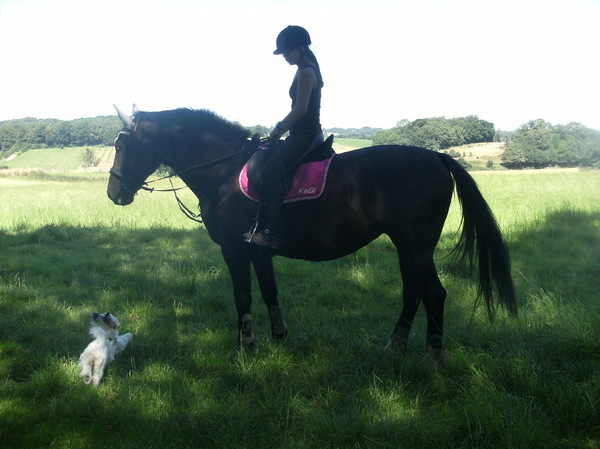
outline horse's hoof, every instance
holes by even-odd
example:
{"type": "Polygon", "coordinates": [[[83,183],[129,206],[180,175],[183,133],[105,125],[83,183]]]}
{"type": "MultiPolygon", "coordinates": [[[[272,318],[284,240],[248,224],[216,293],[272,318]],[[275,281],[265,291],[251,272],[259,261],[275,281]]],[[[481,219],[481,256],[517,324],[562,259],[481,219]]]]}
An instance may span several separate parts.
{"type": "Polygon", "coordinates": [[[445,368],[446,357],[444,349],[440,351],[435,351],[434,353],[434,357],[436,365],[436,368],[441,369],[445,368]]]}
{"type": "Polygon", "coordinates": [[[443,344],[443,337],[439,335],[433,336],[428,336],[427,341],[428,346],[431,348],[437,368],[441,369],[445,367],[445,352],[443,344]]]}
{"type": "Polygon", "coordinates": [[[288,334],[288,330],[287,326],[285,322],[281,322],[281,323],[272,326],[271,331],[272,338],[278,340],[282,340],[286,339],[288,334]]]}
{"type": "Polygon", "coordinates": [[[396,353],[398,349],[398,347],[392,343],[392,342],[390,339],[384,349],[384,350],[389,352],[392,353],[396,353]]]}
{"type": "Polygon", "coordinates": [[[405,344],[399,344],[390,339],[384,349],[386,351],[393,354],[404,353],[407,349],[407,345],[405,344]]]}
{"type": "Polygon", "coordinates": [[[255,339],[252,335],[252,337],[248,337],[242,336],[241,341],[241,346],[247,348],[252,348],[254,345],[255,339]]]}
{"type": "Polygon", "coordinates": [[[385,345],[385,350],[393,354],[397,353],[401,353],[406,351],[408,347],[408,331],[401,328],[400,332],[396,331],[391,335],[389,340],[386,346],[385,345]]]}
{"type": "Polygon", "coordinates": [[[255,337],[253,331],[252,320],[252,316],[249,314],[245,314],[242,318],[242,327],[240,331],[240,344],[244,347],[252,347],[255,341],[255,337]]]}
{"type": "Polygon", "coordinates": [[[280,340],[287,338],[288,330],[287,325],[284,320],[279,306],[275,305],[270,307],[269,312],[271,323],[271,334],[273,339],[280,340]]]}
{"type": "Polygon", "coordinates": [[[286,339],[287,339],[288,334],[286,329],[284,332],[272,332],[272,337],[273,339],[278,341],[282,341],[286,339]]]}

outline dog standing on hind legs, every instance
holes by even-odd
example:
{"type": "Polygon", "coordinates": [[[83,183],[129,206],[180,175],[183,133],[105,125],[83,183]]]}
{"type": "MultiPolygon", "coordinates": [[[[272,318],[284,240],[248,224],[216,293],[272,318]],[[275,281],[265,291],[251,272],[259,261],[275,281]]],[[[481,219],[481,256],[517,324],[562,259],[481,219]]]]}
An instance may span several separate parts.
{"type": "Polygon", "coordinates": [[[91,314],[92,321],[91,322],[90,334],[94,339],[86,348],[79,358],[79,365],[82,369],[80,376],[85,384],[91,384],[97,388],[104,374],[106,366],[114,360],[116,354],[123,351],[130,342],[132,338],[131,332],[119,337],[118,327],[120,323],[116,317],[108,312],[102,314],[94,313],[91,314]]]}

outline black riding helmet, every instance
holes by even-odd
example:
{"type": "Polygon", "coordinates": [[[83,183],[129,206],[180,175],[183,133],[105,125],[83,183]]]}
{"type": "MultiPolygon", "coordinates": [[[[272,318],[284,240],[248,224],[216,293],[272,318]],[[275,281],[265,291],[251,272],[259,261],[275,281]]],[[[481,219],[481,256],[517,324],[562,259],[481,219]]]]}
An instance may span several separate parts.
{"type": "Polygon", "coordinates": [[[276,40],[276,50],[272,53],[276,55],[290,52],[302,46],[309,46],[311,42],[310,36],[306,29],[299,26],[289,26],[280,32],[276,40]]]}

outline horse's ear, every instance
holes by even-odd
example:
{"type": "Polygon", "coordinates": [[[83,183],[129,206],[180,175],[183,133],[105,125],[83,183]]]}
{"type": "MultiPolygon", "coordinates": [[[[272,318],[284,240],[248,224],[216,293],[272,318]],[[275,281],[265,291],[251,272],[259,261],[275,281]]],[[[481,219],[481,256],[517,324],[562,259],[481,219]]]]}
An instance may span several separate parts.
{"type": "Polygon", "coordinates": [[[125,113],[119,109],[116,105],[113,105],[117,111],[118,115],[122,122],[125,127],[128,128],[133,124],[133,119],[125,113]]]}
{"type": "Polygon", "coordinates": [[[141,111],[139,107],[134,103],[132,109],[132,116],[134,116],[141,111]]]}

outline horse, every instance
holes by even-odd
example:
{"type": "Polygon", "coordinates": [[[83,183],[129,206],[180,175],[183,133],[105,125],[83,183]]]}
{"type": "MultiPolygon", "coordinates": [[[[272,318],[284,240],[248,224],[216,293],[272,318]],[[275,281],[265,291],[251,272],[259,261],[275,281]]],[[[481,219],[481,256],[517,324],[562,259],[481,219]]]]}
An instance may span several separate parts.
{"type": "Polygon", "coordinates": [[[406,349],[410,329],[419,305],[423,302],[427,317],[426,342],[439,360],[443,360],[444,307],[447,293],[438,276],[433,256],[455,191],[461,204],[462,230],[455,250],[461,262],[473,270],[478,267],[478,290],[475,304],[484,301],[491,321],[500,306],[515,316],[517,312],[508,248],[492,212],[474,180],[464,168],[448,155],[417,147],[393,145],[375,146],[335,155],[331,161],[325,189],[320,198],[283,205],[282,246],[276,250],[245,242],[242,235],[251,228],[257,213],[257,204],[242,193],[239,184],[240,171],[257,147],[248,130],[208,110],[179,109],[156,112],[135,111],[131,117],[117,108],[123,127],[115,139],[116,152],[108,183],[108,197],[117,205],[125,206],[132,203],[137,192],[146,186],[146,180],[162,164],[169,166],[198,198],[203,223],[211,239],[218,245],[230,273],[237,312],[239,345],[252,346],[255,340],[252,319],[251,265],[254,270],[270,318],[271,334],[274,339],[286,339],[288,330],[279,302],[273,263],[274,255],[313,261],[331,260],[351,254],[385,233],[396,247],[402,282],[403,307],[385,348],[392,353],[406,349]]]}

